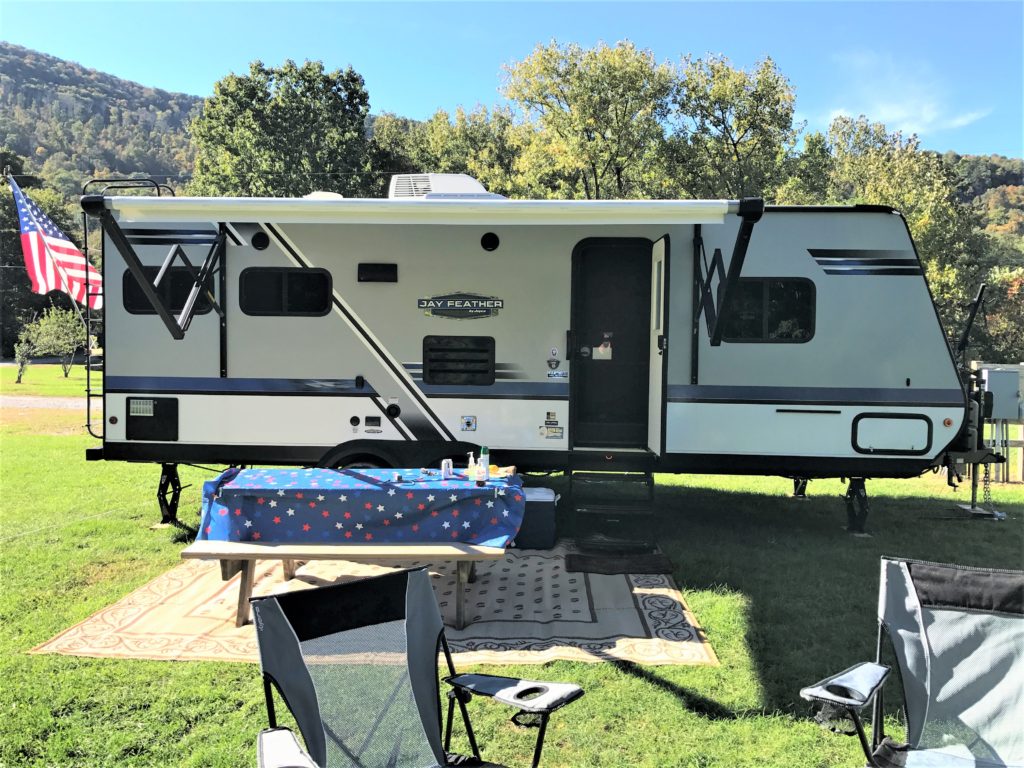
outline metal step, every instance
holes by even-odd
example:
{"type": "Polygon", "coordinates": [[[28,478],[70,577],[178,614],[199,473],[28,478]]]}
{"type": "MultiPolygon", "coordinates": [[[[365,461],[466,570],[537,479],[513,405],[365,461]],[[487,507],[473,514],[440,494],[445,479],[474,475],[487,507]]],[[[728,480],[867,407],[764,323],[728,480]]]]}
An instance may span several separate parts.
{"type": "Polygon", "coordinates": [[[653,550],[654,477],[648,472],[629,473],[607,472],[570,472],[570,494],[572,501],[574,530],[577,542],[582,549],[591,551],[633,553],[653,550]]]}

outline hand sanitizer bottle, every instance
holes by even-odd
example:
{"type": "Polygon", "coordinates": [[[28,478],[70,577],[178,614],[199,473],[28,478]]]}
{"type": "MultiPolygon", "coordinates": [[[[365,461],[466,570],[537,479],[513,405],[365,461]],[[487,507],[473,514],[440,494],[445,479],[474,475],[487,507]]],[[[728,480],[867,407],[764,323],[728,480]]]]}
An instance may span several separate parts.
{"type": "Polygon", "coordinates": [[[475,480],[477,475],[477,466],[473,452],[472,451],[468,453],[468,462],[466,472],[466,480],[475,480]]]}

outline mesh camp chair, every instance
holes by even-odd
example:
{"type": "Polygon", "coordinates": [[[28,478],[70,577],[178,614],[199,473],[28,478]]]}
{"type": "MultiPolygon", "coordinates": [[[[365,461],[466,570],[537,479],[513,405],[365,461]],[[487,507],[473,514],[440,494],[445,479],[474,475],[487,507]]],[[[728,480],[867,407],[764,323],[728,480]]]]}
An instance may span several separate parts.
{"type": "Polygon", "coordinates": [[[878,609],[879,629],[876,661],[859,664],[802,690],[801,697],[825,705],[818,721],[849,717],[866,753],[868,765],[878,768],[1024,768],[1024,572],[882,558],[878,609]],[[902,685],[907,742],[900,745],[884,735],[882,711],[882,688],[890,669],[879,663],[886,636],[894,652],[902,685]],[[872,703],[873,734],[869,744],[859,712],[872,703]]]}
{"type": "Polygon", "coordinates": [[[482,675],[456,675],[437,603],[426,569],[412,569],[341,584],[252,599],[270,728],[260,733],[258,743],[259,768],[336,768],[345,767],[430,768],[449,765],[480,764],[480,755],[466,706],[473,694],[488,696],[518,708],[514,723],[539,727],[533,762],[535,768],[540,757],[549,714],[583,695],[579,686],[482,675]],[[456,705],[460,711],[474,758],[448,755],[456,705]],[[276,727],[273,693],[275,688],[293,715],[305,746],[304,750],[291,730],[276,727]],[[447,666],[448,702],[447,722],[442,745],[438,658],[442,651],[447,666]]]}

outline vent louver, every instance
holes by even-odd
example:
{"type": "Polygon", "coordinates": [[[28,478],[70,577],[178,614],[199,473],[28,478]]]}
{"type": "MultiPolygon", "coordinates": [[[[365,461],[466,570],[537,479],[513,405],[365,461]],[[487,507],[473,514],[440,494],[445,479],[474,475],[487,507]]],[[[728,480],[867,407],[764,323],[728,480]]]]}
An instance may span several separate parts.
{"type": "Polygon", "coordinates": [[[420,197],[425,195],[431,192],[431,182],[429,174],[408,174],[406,175],[397,175],[392,177],[389,193],[389,198],[397,198],[420,197]]]}
{"type": "Polygon", "coordinates": [[[495,341],[492,337],[446,336],[426,336],[423,341],[423,381],[428,384],[491,385],[495,380],[495,341]]]}
{"type": "Polygon", "coordinates": [[[465,174],[427,174],[404,174],[392,176],[390,181],[388,197],[392,199],[411,198],[423,199],[496,200],[505,199],[500,195],[489,193],[479,181],[465,174]]]}

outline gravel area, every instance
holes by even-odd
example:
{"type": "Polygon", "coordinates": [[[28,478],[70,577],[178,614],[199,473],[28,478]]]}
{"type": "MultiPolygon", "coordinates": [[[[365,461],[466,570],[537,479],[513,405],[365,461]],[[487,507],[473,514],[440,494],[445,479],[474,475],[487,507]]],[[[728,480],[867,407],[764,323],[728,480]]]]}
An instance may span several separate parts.
{"type": "Polygon", "coordinates": [[[14,409],[33,408],[56,409],[76,409],[85,411],[85,396],[71,397],[18,396],[0,394],[0,408],[10,408],[14,409]]]}

